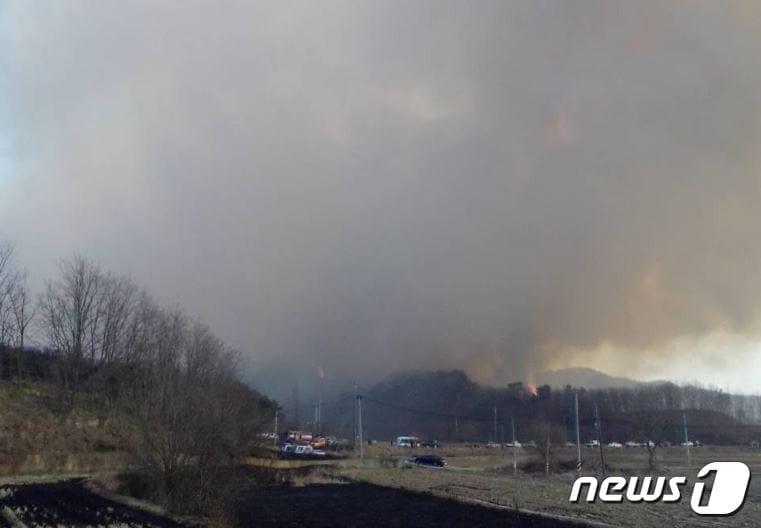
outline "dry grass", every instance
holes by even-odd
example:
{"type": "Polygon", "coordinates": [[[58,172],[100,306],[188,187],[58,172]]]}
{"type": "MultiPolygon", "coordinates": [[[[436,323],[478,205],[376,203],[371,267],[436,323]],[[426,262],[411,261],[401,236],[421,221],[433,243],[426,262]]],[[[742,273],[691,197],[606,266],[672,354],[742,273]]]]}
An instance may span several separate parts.
{"type": "MultiPolygon", "coordinates": [[[[450,470],[425,469],[357,468],[339,471],[341,476],[357,481],[392,487],[428,492],[441,496],[463,500],[475,500],[520,509],[602,522],[625,527],[646,527],[663,525],[677,527],[712,526],[720,527],[757,526],[761,513],[761,482],[752,480],[747,502],[741,511],[730,517],[700,517],[690,510],[688,497],[678,504],[571,504],[568,500],[575,474],[569,472],[547,476],[540,474],[524,474],[514,477],[511,471],[494,471],[495,462],[506,462],[504,458],[485,453],[480,459],[477,455],[469,454],[461,457],[449,455],[450,470]]],[[[734,460],[746,462],[754,473],[761,472],[761,452],[745,449],[700,447],[692,450],[692,468],[686,468],[685,452],[679,448],[664,449],[659,455],[659,470],[653,474],[694,476],[698,469],[707,462],[723,460],[734,460]]],[[[606,450],[608,464],[613,467],[616,473],[626,475],[646,473],[647,456],[643,449],[606,450]]],[[[597,453],[592,450],[585,450],[585,456],[591,458],[597,453]]],[[[692,488],[690,482],[684,490],[687,495],[692,488]]],[[[567,456],[573,458],[573,450],[568,450],[567,456]]],[[[522,459],[527,459],[530,455],[524,451],[522,459]]]]}
{"type": "Polygon", "coordinates": [[[125,463],[126,440],[124,423],[116,423],[111,413],[96,402],[81,401],[72,413],[62,416],[52,411],[56,391],[54,387],[43,383],[6,382],[0,382],[0,424],[0,475],[25,474],[53,472],[79,473],[119,467],[125,463]]]}

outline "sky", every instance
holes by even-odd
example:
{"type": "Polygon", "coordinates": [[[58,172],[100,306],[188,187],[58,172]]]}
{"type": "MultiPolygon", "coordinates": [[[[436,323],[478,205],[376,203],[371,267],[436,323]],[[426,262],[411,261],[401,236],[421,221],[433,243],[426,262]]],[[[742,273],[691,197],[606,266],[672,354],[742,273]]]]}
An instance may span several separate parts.
{"type": "Polygon", "coordinates": [[[462,368],[479,381],[501,385],[542,369],[582,366],[636,378],[689,380],[749,392],[761,391],[761,159],[761,10],[756,2],[491,2],[233,1],[29,2],[9,0],[0,4],[0,237],[14,241],[21,261],[37,286],[54,275],[57,259],[80,253],[146,287],[162,304],[177,304],[208,323],[246,358],[245,371],[259,386],[289,385],[322,369],[333,379],[373,380],[404,369],[462,368]]]}

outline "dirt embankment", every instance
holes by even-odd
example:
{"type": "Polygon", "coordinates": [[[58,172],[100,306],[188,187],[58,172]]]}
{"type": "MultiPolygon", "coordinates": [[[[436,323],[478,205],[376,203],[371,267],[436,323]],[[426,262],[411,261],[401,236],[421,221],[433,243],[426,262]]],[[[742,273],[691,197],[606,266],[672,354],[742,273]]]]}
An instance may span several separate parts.
{"type": "Polygon", "coordinates": [[[104,402],[92,401],[80,401],[72,412],[63,415],[55,412],[56,387],[41,383],[25,383],[0,381],[0,475],[55,473],[84,473],[122,468],[127,463],[128,439],[131,432],[127,422],[114,415],[104,402]]]}

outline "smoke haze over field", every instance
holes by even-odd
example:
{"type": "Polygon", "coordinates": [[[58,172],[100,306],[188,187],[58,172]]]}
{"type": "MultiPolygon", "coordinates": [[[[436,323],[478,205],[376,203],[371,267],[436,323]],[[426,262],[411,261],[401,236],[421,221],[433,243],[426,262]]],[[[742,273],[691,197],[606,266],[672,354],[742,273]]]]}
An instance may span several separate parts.
{"type": "Polygon", "coordinates": [[[4,2],[0,10],[0,236],[17,241],[19,256],[37,282],[54,274],[56,258],[78,252],[143,284],[163,302],[179,302],[246,354],[253,371],[324,367],[331,377],[373,378],[407,368],[463,368],[480,381],[502,383],[546,367],[588,365],[613,374],[680,377],[755,390],[761,332],[761,11],[754,2],[645,4],[597,2],[351,2],[74,2],[56,3],[4,2]]]}

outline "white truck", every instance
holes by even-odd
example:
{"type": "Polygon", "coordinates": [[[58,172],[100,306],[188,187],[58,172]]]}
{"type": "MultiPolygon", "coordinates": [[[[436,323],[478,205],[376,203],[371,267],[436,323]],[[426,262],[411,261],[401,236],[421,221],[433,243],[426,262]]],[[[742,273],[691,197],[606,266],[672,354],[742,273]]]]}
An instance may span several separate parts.
{"type": "Polygon", "coordinates": [[[421,443],[418,437],[412,436],[397,436],[392,444],[396,447],[418,447],[421,443]]]}

